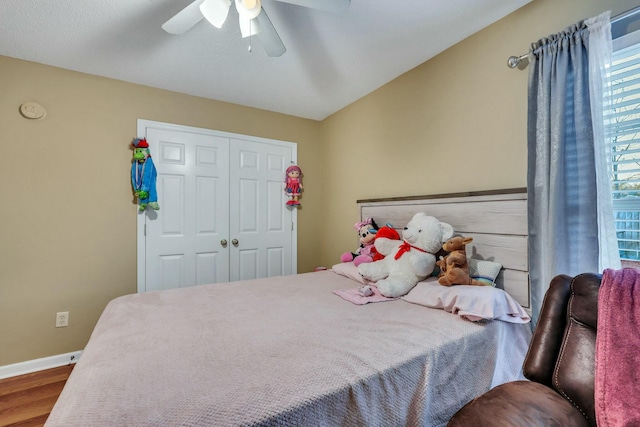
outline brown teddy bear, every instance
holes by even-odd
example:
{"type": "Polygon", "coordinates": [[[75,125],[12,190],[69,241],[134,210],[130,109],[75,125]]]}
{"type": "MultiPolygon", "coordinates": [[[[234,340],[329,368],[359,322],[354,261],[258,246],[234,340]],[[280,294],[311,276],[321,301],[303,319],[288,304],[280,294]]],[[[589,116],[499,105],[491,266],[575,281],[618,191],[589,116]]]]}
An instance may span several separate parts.
{"type": "Polygon", "coordinates": [[[461,285],[471,285],[484,286],[485,284],[470,277],[469,272],[469,266],[466,255],[465,246],[473,240],[471,237],[455,236],[446,241],[443,245],[443,249],[450,253],[438,262],[441,270],[438,281],[442,286],[461,285]]]}

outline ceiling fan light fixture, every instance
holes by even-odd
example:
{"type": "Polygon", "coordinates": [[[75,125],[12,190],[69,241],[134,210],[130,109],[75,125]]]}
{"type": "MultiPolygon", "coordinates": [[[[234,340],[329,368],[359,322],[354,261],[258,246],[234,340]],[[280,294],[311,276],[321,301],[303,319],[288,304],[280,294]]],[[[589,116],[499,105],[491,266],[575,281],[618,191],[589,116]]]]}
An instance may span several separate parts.
{"type": "Polygon", "coordinates": [[[235,5],[239,15],[247,19],[252,19],[256,18],[261,11],[261,0],[235,0],[235,5]]]}
{"type": "Polygon", "coordinates": [[[226,20],[231,2],[231,0],[205,0],[199,7],[202,14],[213,26],[220,29],[226,20]]]}

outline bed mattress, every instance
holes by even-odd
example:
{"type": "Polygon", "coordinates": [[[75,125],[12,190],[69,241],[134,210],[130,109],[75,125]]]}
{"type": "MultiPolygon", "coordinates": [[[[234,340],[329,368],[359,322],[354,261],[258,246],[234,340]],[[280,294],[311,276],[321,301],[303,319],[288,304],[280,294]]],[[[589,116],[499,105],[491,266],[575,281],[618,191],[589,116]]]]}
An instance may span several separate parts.
{"type": "Polygon", "coordinates": [[[374,426],[412,425],[417,426],[442,426],[463,404],[502,382],[523,378],[521,368],[531,335],[530,325],[495,321],[471,322],[447,312],[397,300],[361,305],[352,304],[333,294],[332,290],[356,287],[358,283],[329,271],[127,295],[108,303],[46,424],[52,426],[317,426],[359,425],[374,426]]]}

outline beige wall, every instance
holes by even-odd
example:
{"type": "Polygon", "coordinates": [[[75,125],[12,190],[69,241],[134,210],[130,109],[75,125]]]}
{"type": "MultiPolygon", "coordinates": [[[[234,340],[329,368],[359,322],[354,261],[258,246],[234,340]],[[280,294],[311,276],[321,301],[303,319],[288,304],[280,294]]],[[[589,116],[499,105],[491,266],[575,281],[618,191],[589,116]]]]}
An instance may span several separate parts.
{"type": "Polygon", "coordinates": [[[357,249],[357,236],[352,226],[357,220],[356,203],[358,199],[526,187],[527,156],[526,152],[528,71],[507,68],[508,56],[525,54],[532,43],[547,35],[555,33],[580,20],[611,10],[613,16],[638,5],[639,0],[533,0],[533,2],[396,79],[323,121],[325,166],[324,197],[325,210],[324,235],[332,237],[323,241],[321,261],[329,266],[339,260],[340,253],[357,249]]]}
{"type": "Polygon", "coordinates": [[[319,122],[179,94],[8,58],[0,58],[0,366],[82,349],[100,313],[109,300],[120,295],[136,292],[136,206],[133,202],[130,181],[131,141],[136,135],[136,120],[140,118],[288,141],[298,142],[298,162],[305,173],[303,205],[299,212],[298,253],[298,271],[311,271],[317,261],[315,236],[321,224],[322,163],[319,122]],[[48,114],[44,120],[25,120],[17,110],[24,101],[37,101],[47,108],[48,114]],[[70,327],[56,329],[53,325],[57,311],[70,311],[70,327]]]}
{"type": "Polygon", "coordinates": [[[352,225],[357,220],[356,199],[516,187],[526,186],[526,105],[527,71],[510,70],[506,65],[507,57],[525,53],[532,42],[579,20],[611,8],[614,15],[637,5],[637,0],[537,0],[339,112],[321,123],[76,73],[0,56],[0,327],[0,366],[82,349],[102,309],[113,297],[136,291],[136,206],[132,204],[128,171],[131,153],[127,146],[136,133],[136,118],[146,119],[298,142],[298,160],[305,173],[305,193],[299,217],[299,272],[309,271],[316,265],[333,265],[343,252],[355,249],[357,241],[352,225]],[[27,121],[17,113],[20,104],[33,99],[48,108],[45,120],[27,121]],[[54,329],[55,312],[69,310],[70,327],[54,329]]]}

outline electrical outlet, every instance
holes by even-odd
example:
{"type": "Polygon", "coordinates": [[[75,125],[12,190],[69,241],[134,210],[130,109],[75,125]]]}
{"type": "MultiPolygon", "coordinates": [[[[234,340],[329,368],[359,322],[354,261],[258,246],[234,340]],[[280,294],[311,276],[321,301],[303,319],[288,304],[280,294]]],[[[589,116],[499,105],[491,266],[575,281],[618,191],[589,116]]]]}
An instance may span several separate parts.
{"type": "Polygon", "coordinates": [[[66,327],[68,326],[69,318],[69,312],[58,312],[56,315],[56,327],[66,327]]]}

